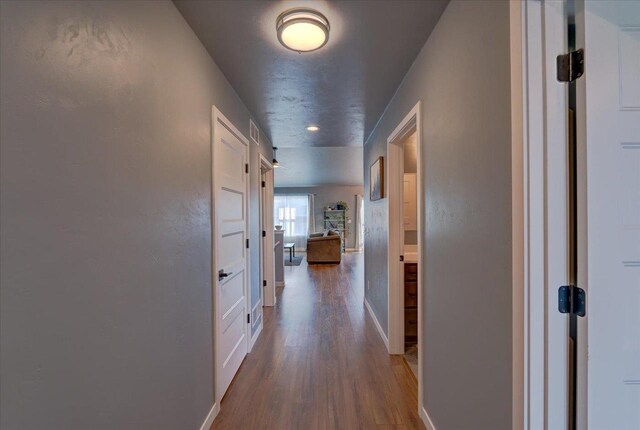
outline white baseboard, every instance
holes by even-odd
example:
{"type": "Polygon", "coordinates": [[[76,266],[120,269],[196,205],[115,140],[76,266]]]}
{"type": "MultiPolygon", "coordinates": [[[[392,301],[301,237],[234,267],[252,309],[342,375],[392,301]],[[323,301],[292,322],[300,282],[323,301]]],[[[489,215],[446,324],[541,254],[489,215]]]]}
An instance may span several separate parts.
{"type": "Polygon", "coordinates": [[[212,425],[214,420],[218,414],[220,410],[219,405],[218,403],[215,403],[209,412],[205,420],[200,429],[201,430],[209,430],[212,425]]]}
{"type": "Polygon", "coordinates": [[[429,416],[424,406],[419,406],[419,414],[427,430],[436,430],[434,425],[429,416]]]}
{"type": "Polygon", "coordinates": [[[388,339],[383,330],[377,318],[365,296],[364,303],[366,308],[376,327],[379,333],[382,338],[387,350],[389,350],[389,343],[388,339]]]}
{"type": "Polygon", "coordinates": [[[257,330],[253,336],[250,341],[249,348],[248,352],[250,353],[251,352],[254,345],[262,331],[264,323],[264,313],[263,313],[260,318],[260,325],[259,325],[257,330]]]}

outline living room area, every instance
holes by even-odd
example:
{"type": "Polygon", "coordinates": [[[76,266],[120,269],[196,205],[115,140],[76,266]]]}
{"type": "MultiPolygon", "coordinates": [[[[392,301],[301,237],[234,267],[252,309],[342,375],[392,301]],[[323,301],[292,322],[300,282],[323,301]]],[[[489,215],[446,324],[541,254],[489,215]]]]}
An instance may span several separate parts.
{"type": "Polygon", "coordinates": [[[364,248],[362,147],[308,147],[304,148],[279,148],[275,155],[273,216],[274,230],[275,269],[276,286],[282,287],[296,266],[337,265],[341,263],[345,254],[362,252],[364,248]]]}

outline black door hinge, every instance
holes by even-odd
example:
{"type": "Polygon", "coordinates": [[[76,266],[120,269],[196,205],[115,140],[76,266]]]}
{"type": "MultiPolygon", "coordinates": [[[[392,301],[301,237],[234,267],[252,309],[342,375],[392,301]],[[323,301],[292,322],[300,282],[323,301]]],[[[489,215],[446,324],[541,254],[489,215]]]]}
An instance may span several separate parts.
{"type": "Polygon", "coordinates": [[[248,313],[247,316],[247,323],[250,324],[251,322],[250,313],[248,313]]]}
{"type": "Polygon", "coordinates": [[[266,231],[263,230],[262,233],[262,237],[266,237],[266,231]]]}
{"type": "Polygon", "coordinates": [[[249,171],[249,165],[247,162],[245,165],[245,173],[247,173],[248,175],[249,171]]]}
{"type": "Polygon", "coordinates": [[[574,285],[567,285],[565,286],[561,286],[558,291],[558,309],[560,313],[574,314],[583,318],[586,314],[586,295],[584,290],[574,285]]]}
{"type": "Polygon", "coordinates": [[[267,285],[267,281],[265,280],[263,280],[263,287],[266,287],[267,285]]]}
{"type": "Polygon", "coordinates": [[[580,49],[566,54],[560,55],[557,56],[557,80],[561,82],[572,82],[581,77],[584,73],[584,51],[580,49]]]}
{"type": "Polygon", "coordinates": [[[266,183],[267,182],[263,181],[261,183],[262,188],[265,188],[266,187],[266,183]]]}
{"type": "Polygon", "coordinates": [[[404,262],[404,255],[400,255],[399,260],[400,262],[404,262]]]}
{"type": "Polygon", "coordinates": [[[246,239],[246,248],[249,248],[249,239],[246,239]]]}

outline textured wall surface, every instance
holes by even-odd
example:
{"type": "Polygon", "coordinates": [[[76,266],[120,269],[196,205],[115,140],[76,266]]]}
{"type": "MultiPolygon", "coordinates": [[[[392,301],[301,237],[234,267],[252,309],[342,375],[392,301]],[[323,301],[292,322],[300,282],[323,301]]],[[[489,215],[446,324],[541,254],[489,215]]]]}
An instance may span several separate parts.
{"type": "MultiPolygon", "coordinates": [[[[377,0],[373,1],[281,0],[277,1],[251,0],[204,1],[200,0],[173,0],[246,103],[270,132],[270,137],[281,147],[331,147],[348,146],[361,147],[365,136],[374,126],[385,105],[436,23],[448,0],[377,0]],[[275,36],[274,25],[279,14],[286,9],[301,6],[312,7],[327,17],[331,28],[328,44],[319,52],[301,55],[281,47],[275,36]],[[305,128],[309,124],[318,124],[323,131],[310,134],[305,128]]],[[[323,182],[310,183],[291,183],[281,186],[298,186],[327,185],[323,182]]]]}
{"type": "Polygon", "coordinates": [[[355,185],[363,186],[363,174],[361,161],[363,154],[363,147],[316,147],[306,146],[294,148],[279,148],[277,152],[277,159],[284,168],[275,170],[275,186],[280,187],[305,187],[355,185]]]}
{"type": "Polygon", "coordinates": [[[329,205],[333,205],[340,200],[347,202],[349,206],[349,210],[346,215],[352,220],[349,226],[349,233],[346,238],[346,248],[355,248],[356,232],[357,227],[355,218],[355,194],[363,195],[363,186],[322,186],[320,187],[279,187],[275,189],[275,194],[315,194],[315,211],[316,231],[320,232],[324,231],[324,208],[329,205]]]}
{"type": "MultiPolygon", "coordinates": [[[[437,429],[511,429],[511,200],[509,18],[509,1],[451,1],[365,146],[364,155],[365,191],[369,183],[369,166],[379,156],[386,156],[386,140],[397,125],[418,101],[422,102],[423,134],[422,138],[425,194],[424,245],[422,259],[425,269],[423,328],[424,344],[420,346],[425,362],[423,387],[426,409],[437,429]]],[[[371,284],[365,295],[384,328],[387,323],[387,298],[386,237],[387,209],[385,200],[365,203],[365,279],[371,284]]]]}
{"type": "MultiPolygon", "coordinates": [[[[249,113],[172,3],[161,1],[42,2],[2,1],[0,13],[0,211],[1,411],[1,429],[198,429],[213,404],[211,298],[211,192],[210,111],[214,103],[248,137],[249,113]]],[[[258,148],[252,143],[251,224],[257,224],[258,148]]],[[[258,269],[258,259],[252,258],[252,274],[258,269]]],[[[259,147],[271,156],[268,141],[259,147]]]]}

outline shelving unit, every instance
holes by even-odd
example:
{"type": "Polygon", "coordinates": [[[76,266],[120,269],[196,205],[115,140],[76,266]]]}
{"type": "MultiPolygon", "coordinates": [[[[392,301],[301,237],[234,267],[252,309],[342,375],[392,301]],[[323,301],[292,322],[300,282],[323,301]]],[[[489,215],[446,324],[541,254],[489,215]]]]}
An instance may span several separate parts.
{"type": "Polygon", "coordinates": [[[347,227],[346,210],[324,210],[324,229],[326,230],[330,229],[335,231],[339,233],[341,238],[341,242],[342,252],[345,253],[346,239],[346,225],[347,227]]]}

